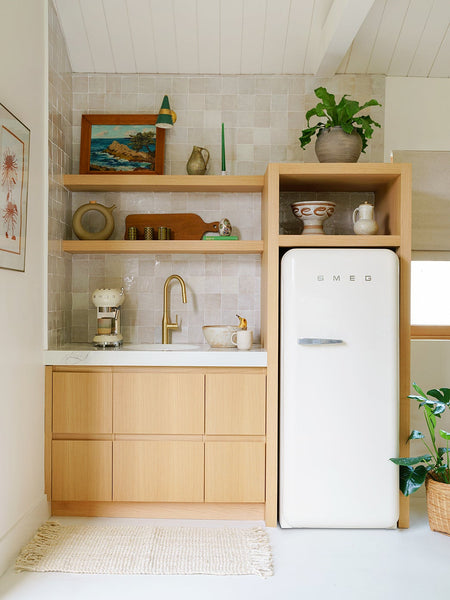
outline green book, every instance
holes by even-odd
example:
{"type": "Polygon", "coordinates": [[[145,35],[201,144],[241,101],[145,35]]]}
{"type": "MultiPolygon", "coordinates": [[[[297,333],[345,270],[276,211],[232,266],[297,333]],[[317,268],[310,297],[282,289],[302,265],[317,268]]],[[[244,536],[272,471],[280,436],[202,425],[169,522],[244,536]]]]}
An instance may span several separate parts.
{"type": "Polygon", "coordinates": [[[211,235],[207,235],[206,233],[203,237],[204,240],[237,240],[239,239],[238,236],[234,235],[229,236],[211,235]]]}

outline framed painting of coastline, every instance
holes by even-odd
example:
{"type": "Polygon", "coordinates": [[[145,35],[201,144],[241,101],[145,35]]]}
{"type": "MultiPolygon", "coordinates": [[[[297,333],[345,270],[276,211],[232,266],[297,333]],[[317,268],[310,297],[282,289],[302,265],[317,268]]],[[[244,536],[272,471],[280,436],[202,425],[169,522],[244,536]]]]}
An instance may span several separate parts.
{"type": "Polygon", "coordinates": [[[0,103],[0,267],[20,271],[25,271],[26,222],[27,218],[27,203],[29,167],[30,130],[7,109],[0,103]]]}
{"type": "Polygon", "coordinates": [[[79,174],[164,174],[164,152],[165,130],[155,126],[158,115],[147,115],[143,114],[129,115],[122,114],[116,115],[108,115],[91,114],[82,116],[81,127],[80,162],[79,174]]]}

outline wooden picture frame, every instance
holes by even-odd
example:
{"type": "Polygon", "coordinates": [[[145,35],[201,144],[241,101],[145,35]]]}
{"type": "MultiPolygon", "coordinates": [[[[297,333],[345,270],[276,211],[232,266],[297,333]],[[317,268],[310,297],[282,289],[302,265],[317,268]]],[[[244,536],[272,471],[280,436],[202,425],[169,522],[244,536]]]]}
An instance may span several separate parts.
{"type": "Polygon", "coordinates": [[[30,129],[4,106],[0,103],[0,172],[1,176],[0,197],[0,268],[9,269],[19,271],[25,271],[25,257],[28,189],[29,173],[30,129]]]}
{"type": "Polygon", "coordinates": [[[79,170],[80,174],[151,174],[164,174],[164,152],[165,130],[156,126],[157,115],[141,114],[90,114],[82,115],[81,126],[80,165],[79,170]],[[136,137],[136,148],[125,142],[137,134],[150,134],[147,139],[136,137]],[[149,137],[154,139],[154,143],[146,146],[149,137]]]}

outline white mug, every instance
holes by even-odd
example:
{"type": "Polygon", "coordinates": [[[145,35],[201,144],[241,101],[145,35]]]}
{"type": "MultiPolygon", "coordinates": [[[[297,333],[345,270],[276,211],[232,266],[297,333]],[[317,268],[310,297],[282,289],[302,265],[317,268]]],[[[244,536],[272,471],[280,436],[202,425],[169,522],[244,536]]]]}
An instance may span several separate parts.
{"type": "Polygon", "coordinates": [[[253,338],[253,332],[250,330],[241,330],[233,332],[231,336],[231,342],[236,346],[238,350],[250,350],[252,346],[253,338]]]}

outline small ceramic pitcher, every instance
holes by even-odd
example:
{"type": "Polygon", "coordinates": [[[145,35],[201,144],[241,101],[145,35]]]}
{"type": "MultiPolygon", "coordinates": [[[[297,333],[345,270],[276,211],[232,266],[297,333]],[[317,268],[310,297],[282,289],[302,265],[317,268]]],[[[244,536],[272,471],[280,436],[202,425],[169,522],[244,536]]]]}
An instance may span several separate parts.
{"type": "Polygon", "coordinates": [[[357,207],[353,212],[353,227],[355,234],[362,235],[371,235],[376,234],[378,230],[378,226],[374,218],[374,206],[366,202],[357,207]]]}
{"type": "Polygon", "coordinates": [[[186,168],[189,175],[201,175],[205,174],[209,160],[210,156],[209,151],[205,148],[194,146],[190,157],[187,163],[186,168]],[[206,153],[206,161],[203,154],[203,153],[206,153]]]}

